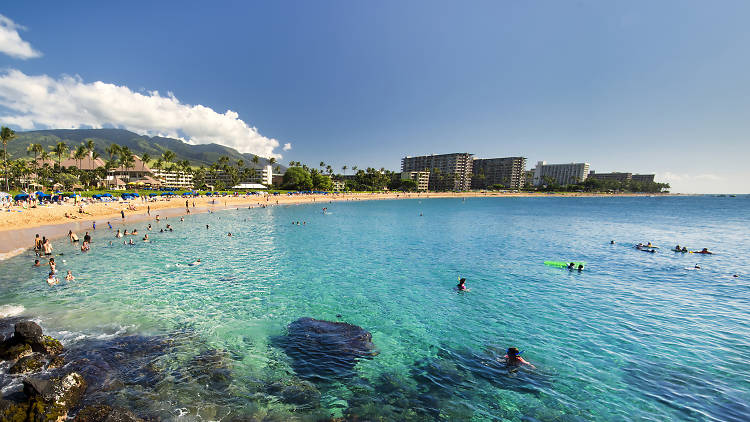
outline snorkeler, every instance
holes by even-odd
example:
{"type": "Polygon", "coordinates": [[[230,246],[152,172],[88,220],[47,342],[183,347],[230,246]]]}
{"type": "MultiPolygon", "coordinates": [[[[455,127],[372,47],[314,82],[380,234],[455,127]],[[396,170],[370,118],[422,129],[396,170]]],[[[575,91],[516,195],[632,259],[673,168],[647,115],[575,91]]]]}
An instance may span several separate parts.
{"type": "Polygon", "coordinates": [[[527,365],[532,368],[535,368],[535,366],[524,359],[520,356],[523,352],[518,350],[515,346],[507,349],[506,355],[504,357],[506,360],[506,366],[516,366],[527,365]]]}
{"type": "Polygon", "coordinates": [[[459,291],[468,291],[467,287],[465,285],[466,279],[464,278],[459,277],[459,282],[456,288],[459,291]]]}
{"type": "Polygon", "coordinates": [[[579,264],[577,268],[578,272],[582,272],[584,268],[583,264],[579,264]]]}

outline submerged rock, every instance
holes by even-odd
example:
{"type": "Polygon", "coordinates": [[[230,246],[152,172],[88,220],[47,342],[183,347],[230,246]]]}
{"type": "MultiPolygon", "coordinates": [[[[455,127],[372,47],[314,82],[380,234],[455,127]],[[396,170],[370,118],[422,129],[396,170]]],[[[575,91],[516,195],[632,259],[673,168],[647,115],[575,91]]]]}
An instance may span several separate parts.
{"type": "Polygon", "coordinates": [[[359,358],[371,358],[377,354],[371,334],[362,328],[352,324],[319,320],[311,318],[301,318],[289,324],[287,335],[273,339],[273,343],[284,350],[293,361],[292,365],[296,373],[305,378],[323,380],[354,375],[354,366],[359,358]]]}
{"type": "Polygon", "coordinates": [[[91,405],[80,410],[73,420],[75,422],[139,422],[144,421],[130,411],[126,409],[104,405],[91,405]]]}
{"type": "Polygon", "coordinates": [[[307,381],[296,379],[290,379],[273,383],[268,386],[268,392],[273,395],[279,397],[282,402],[308,408],[317,407],[321,397],[320,393],[312,383],[307,381]]]}

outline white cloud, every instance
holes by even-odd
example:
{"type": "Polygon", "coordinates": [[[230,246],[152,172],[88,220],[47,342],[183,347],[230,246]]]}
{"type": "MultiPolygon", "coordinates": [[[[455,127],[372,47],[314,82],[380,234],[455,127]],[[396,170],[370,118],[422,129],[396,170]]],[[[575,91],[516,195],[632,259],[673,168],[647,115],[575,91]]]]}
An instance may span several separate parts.
{"type": "Polygon", "coordinates": [[[24,30],[24,27],[15,23],[10,19],[0,13],[0,52],[16,58],[25,59],[40,57],[41,53],[33,49],[29,43],[21,39],[18,30],[24,30]]]}
{"type": "Polygon", "coordinates": [[[291,143],[285,143],[282,148],[283,151],[288,151],[292,149],[291,143]]]}
{"type": "Polygon", "coordinates": [[[206,106],[182,104],[170,91],[164,97],[156,91],[136,92],[127,87],[102,82],[84,83],[80,77],[65,76],[55,79],[46,75],[30,76],[18,70],[12,69],[0,74],[0,106],[8,109],[11,113],[0,117],[1,122],[25,129],[51,128],[110,127],[124,128],[141,134],[166,136],[182,139],[194,144],[216,143],[235,148],[240,152],[256,154],[260,156],[282,158],[272,151],[280,145],[277,140],[262,136],[255,127],[250,126],[240,119],[236,112],[229,110],[221,114],[206,106]]]}

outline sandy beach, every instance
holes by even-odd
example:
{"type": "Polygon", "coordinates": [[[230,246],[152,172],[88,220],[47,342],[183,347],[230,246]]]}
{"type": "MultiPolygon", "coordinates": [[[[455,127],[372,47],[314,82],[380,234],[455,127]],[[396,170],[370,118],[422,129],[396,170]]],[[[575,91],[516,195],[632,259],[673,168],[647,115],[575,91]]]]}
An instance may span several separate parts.
{"type": "MultiPolygon", "coordinates": [[[[97,202],[84,205],[84,214],[79,213],[79,206],[72,203],[44,205],[31,208],[14,207],[0,211],[0,260],[9,258],[33,246],[34,235],[38,233],[51,239],[60,238],[72,230],[82,236],[82,232],[93,230],[94,223],[100,228],[107,227],[107,221],[114,226],[126,222],[142,221],[155,218],[157,214],[163,217],[186,215],[185,198],[175,197],[170,199],[162,198],[147,202],[139,200],[129,201],[97,202]],[[121,218],[121,211],[125,212],[126,219],[121,218]]],[[[502,192],[449,192],[407,193],[349,193],[302,195],[246,195],[219,197],[200,197],[187,199],[191,213],[199,213],[214,209],[238,207],[252,207],[331,202],[336,201],[384,200],[420,198],[479,197],[611,197],[616,195],[608,194],[576,193],[544,193],[522,192],[518,193],[502,192]]],[[[616,196],[653,196],[648,194],[619,194],[616,196]]]]}

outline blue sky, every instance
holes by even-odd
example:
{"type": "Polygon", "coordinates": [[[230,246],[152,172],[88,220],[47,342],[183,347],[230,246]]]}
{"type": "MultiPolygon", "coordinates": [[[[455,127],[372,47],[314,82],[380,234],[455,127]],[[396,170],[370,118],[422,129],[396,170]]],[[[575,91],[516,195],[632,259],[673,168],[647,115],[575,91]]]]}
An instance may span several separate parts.
{"type": "Polygon", "coordinates": [[[527,156],[529,169],[537,162],[589,162],[595,171],[657,172],[657,180],[670,182],[676,192],[750,192],[750,171],[745,161],[750,154],[750,48],[750,2],[636,1],[347,2],[343,1],[253,2],[48,2],[3,3],[0,13],[19,27],[13,28],[35,53],[0,54],[0,121],[22,131],[30,127],[118,125],[142,132],[176,135],[197,142],[216,141],[248,151],[311,163],[398,169],[401,156],[466,151],[482,157],[527,156]],[[56,97],[38,94],[39,87],[56,91],[56,97]]]}

